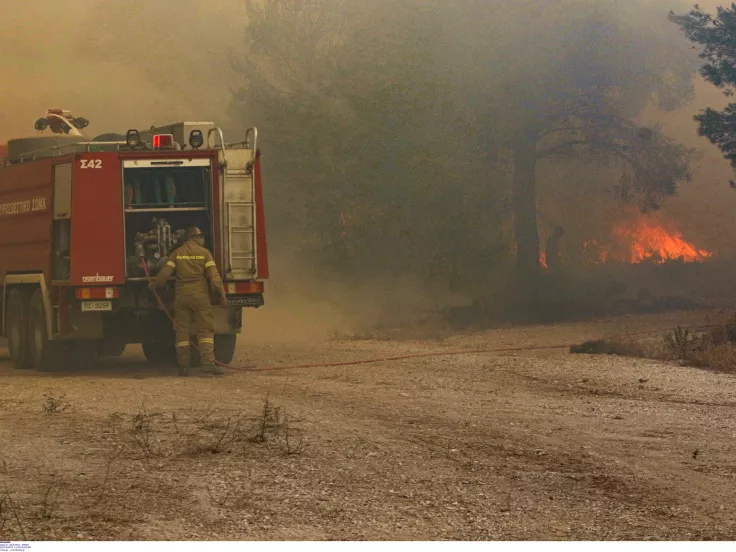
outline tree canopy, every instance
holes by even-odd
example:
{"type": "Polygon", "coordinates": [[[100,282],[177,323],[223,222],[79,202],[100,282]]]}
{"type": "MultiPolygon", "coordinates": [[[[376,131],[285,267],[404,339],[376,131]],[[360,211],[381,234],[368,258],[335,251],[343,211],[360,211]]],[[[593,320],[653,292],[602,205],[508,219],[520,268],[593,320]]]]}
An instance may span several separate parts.
{"type": "Polygon", "coordinates": [[[437,0],[378,0],[367,4],[334,0],[276,0],[248,3],[247,49],[237,63],[246,83],[237,93],[234,107],[268,129],[263,142],[273,160],[268,168],[279,183],[269,200],[282,230],[298,234],[301,248],[354,273],[440,273],[452,283],[463,279],[468,286],[487,278],[515,249],[529,271],[537,265],[539,250],[536,192],[538,183],[552,190],[565,184],[546,173],[547,167],[574,159],[620,165],[627,178],[604,171],[585,186],[616,189],[618,197],[651,209],[677,190],[677,184],[689,176],[689,152],[654,128],[640,128],[635,119],[649,105],[672,110],[691,97],[694,67],[684,39],[667,21],[668,5],[644,1],[565,0],[551,4],[520,0],[509,10],[501,0],[475,0],[451,5],[437,0]]]}
{"type": "MultiPolygon", "coordinates": [[[[736,4],[732,3],[729,7],[718,7],[715,15],[705,12],[697,6],[687,14],[681,15],[670,12],[670,19],[680,27],[690,41],[700,47],[699,57],[707,61],[700,69],[701,77],[724,91],[725,96],[732,96],[736,88],[736,4]]],[[[722,110],[707,108],[693,118],[699,123],[699,134],[707,138],[721,150],[736,171],[736,103],[730,103],[722,110]]],[[[736,185],[732,180],[732,186],[736,185]]]]}

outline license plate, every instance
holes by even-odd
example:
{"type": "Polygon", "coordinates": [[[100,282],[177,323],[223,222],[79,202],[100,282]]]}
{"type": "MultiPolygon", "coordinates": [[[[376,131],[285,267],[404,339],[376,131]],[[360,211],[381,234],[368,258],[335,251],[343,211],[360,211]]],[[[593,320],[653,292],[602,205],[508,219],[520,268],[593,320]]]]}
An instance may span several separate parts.
{"type": "Polygon", "coordinates": [[[83,301],[81,305],[81,311],[85,312],[112,311],[112,301],[83,301]]]}
{"type": "Polygon", "coordinates": [[[234,306],[258,307],[264,305],[264,299],[262,294],[249,294],[251,295],[233,296],[228,297],[228,306],[234,306]]]}

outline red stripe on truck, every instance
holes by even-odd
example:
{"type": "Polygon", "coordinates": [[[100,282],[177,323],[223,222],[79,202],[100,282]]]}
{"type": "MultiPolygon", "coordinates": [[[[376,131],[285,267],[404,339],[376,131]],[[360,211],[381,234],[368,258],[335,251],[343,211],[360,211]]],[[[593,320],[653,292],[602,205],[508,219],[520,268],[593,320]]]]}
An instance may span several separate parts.
{"type": "Polygon", "coordinates": [[[265,279],[269,277],[269,272],[267,248],[265,218],[262,186],[260,157],[261,153],[257,150],[255,165],[254,164],[255,193],[256,223],[257,257],[257,277],[260,279],[265,279]]]}

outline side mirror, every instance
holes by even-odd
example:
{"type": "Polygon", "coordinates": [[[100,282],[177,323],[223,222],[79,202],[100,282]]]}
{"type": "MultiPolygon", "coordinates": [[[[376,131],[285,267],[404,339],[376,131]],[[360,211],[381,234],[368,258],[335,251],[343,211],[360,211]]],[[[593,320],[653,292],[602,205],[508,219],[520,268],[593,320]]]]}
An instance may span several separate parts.
{"type": "Polygon", "coordinates": [[[49,123],[48,119],[44,118],[39,118],[35,123],[34,128],[39,131],[42,131],[49,127],[49,123]]]}

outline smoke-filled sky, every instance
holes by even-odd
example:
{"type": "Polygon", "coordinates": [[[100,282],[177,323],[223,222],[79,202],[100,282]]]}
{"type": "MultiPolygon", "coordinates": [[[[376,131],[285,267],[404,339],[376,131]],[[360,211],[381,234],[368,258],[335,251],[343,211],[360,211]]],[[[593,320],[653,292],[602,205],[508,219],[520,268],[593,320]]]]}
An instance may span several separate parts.
{"type": "MultiPolygon", "coordinates": [[[[13,8],[3,10],[3,30],[0,37],[0,141],[31,133],[33,121],[49,107],[62,107],[91,120],[90,135],[187,119],[214,120],[227,128],[232,126],[232,95],[248,78],[235,70],[233,64],[242,54],[247,24],[243,0],[160,0],[152,1],[82,0],[35,0],[31,2],[1,1],[13,8]]],[[[682,186],[679,197],[668,201],[666,210],[676,216],[683,230],[703,247],[728,248],[736,228],[736,192],[729,189],[730,168],[715,148],[696,135],[692,114],[706,106],[721,106],[725,101],[719,90],[696,79],[696,98],[673,113],[663,113],[650,108],[642,117],[648,121],[660,121],[670,136],[703,152],[703,157],[697,162],[694,181],[682,186]]],[[[534,37],[525,36],[526,28],[517,28],[485,38],[485,44],[468,44],[468,52],[479,47],[494,48],[494,40],[511,40],[520,45],[534,45],[534,37]]],[[[620,6],[634,3],[671,5],[663,0],[590,0],[578,4],[620,6]]],[[[561,45],[569,31],[565,16],[545,23],[550,33],[559,32],[561,45]]],[[[521,53],[503,61],[521,75],[531,56],[521,53]]],[[[699,2],[704,9],[712,10],[723,2],[704,0],[699,2]]],[[[336,10],[351,3],[335,0],[336,10]]],[[[503,1],[498,8],[512,9],[503,1]]],[[[284,156],[290,153],[279,151],[271,154],[284,156]]],[[[262,128],[264,135],[276,129],[262,128]]],[[[529,28],[539,29],[537,20],[529,28]]],[[[464,86],[473,85],[471,79],[464,82],[464,86]]],[[[249,113],[240,115],[247,121],[249,113]]]]}
{"type": "Polygon", "coordinates": [[[13,9],[3,9],[3,30],[0,34],[0,97],[3,107],[0,111],[0,141],[32,132],[33,121],[51,107],[62,107],[91,120],[90,134],[116,131],[185,119],[223,119],[229,106],[232,87],[238,83],[230,71],[230,58],[242,42],[245,23],[241,2],[234,0],[209,0],[205,2],[186,0],[158,0],[154,2],[102,0],[81,0],[17,2],[1,0],[13,9]]]}

